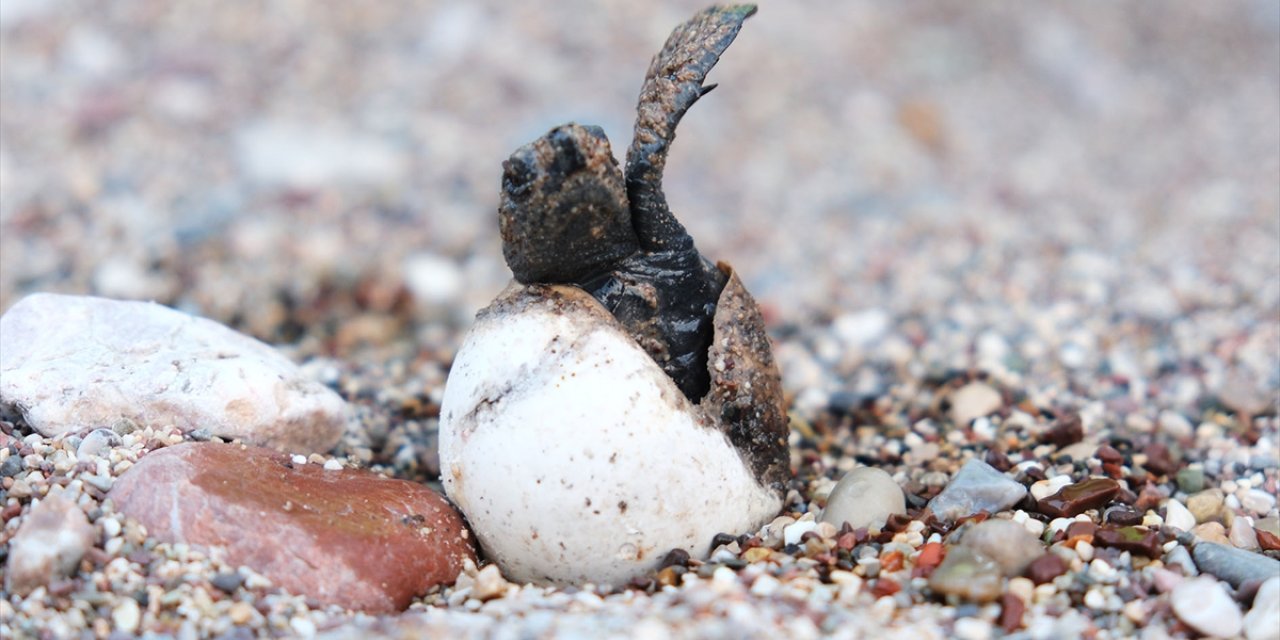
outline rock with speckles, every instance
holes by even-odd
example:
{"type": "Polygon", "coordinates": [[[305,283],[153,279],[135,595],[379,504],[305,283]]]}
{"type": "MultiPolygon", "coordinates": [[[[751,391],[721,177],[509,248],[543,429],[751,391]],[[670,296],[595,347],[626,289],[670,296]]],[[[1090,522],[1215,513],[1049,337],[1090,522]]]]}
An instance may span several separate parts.
{"type": "Polygon", "coordinates": [[[435,585],[453,583],[467,560],[476,560],[472,542],[459,514],[439,495],[424,486],[359,470],[326,470],[320,465],[295,463],[287,456],[262,448],[216,443],[187,443],[149,453],[119,479],[108,496],[120,512],[143,523],[151,537],[161,541],[224,549],[229,565],[246,565],[270,579],[274,585],[327,603],[370,612],[395,612],[435,585]]]}
{"type": "Polygon", "coordinates": [[[82,510],[61,492],[50,494],[36,504],[9,543],[8,558],[5,568],[5,589],[16,594],[24,595],[41,586],[47,586],[53,581],[73,574],[85,553],[94,545],[95,531],[82,510]]]}
{"type": "Polygon", "coordinates": [[[219,324],[152,303],[41,293],[25,297],[0,317],[0,411],[17,415],[46,437],[129,420],[140,425],[175,426],[186,432],[206,428],[212,435],[295,451],[327,451],[336,444],[346,425],[345,401],[329,388],[306,378],[292,361],[268,345],[219,324]]]}

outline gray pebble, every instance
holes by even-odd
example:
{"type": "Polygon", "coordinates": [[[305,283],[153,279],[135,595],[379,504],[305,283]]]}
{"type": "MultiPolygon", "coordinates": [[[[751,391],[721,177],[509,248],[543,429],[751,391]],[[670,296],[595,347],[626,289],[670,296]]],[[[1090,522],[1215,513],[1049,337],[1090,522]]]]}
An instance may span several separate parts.
{"type": "Polygon", "coordinates": [[[84,461],[96,457],[102,457],[110,448],[122,445],[122,439],[113,431],[109,429],[96,429],[85,437],[77,447],[76,455],[79,460],[84,461]]]}
{"type": "Polygon", "coordinates": [[[1280,561],[1252,552],[1216,543],[1200,541],[1193,547],[1192,555],[1200,572],[1208,573],[1228,582],[1234,587],[1251,580],[1266,580],[1280,574],[1280,561]]]}
{"type": "Polygon", "coordinates": [[[930,501],[929,508],[940,520],[951,521],[982,511],[993,513],[1012,507],[1026,495],[1027,491],[1025,487],[984,462],[975,458],[969,460],[955,475],[945,489],[930,501]]]}

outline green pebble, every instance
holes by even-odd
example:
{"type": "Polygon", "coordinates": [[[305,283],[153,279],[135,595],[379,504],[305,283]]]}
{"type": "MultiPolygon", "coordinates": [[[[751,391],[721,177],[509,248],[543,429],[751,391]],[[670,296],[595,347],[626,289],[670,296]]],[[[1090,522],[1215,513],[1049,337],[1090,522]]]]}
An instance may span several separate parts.
{"type": "Polygon", "coordinates": [[[1203,470],[1198,468],[1188,467],[1177,472],[1176,481],[1180,490],[1189,494],[1196,493],[1204,489],[1205,483],[1205,478],[1203,470]]]}

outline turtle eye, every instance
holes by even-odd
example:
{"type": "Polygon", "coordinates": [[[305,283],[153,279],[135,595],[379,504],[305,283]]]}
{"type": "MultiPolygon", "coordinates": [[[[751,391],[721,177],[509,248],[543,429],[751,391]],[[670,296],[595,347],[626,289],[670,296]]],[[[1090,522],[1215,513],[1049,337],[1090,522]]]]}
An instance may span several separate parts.
{"type": "Polygon", "coordinates": [[[516,154],[503,163],[503,180],[502,184],[504,192],[513,197],[520,197],[525,195],[531,188],[537,174],[536,170],[531,159],[523,155],[516,154]]]}

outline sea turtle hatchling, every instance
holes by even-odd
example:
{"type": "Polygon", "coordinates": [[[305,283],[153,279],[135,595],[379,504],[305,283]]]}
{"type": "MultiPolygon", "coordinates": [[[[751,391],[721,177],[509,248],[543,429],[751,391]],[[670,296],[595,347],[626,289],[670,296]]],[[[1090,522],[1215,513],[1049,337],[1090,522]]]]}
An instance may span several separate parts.
{"type": "Polygon", "coordinates": [[[668,551],[679,548],[701,558],[716,533],[753,531],[778,514],[790,469],[780,382],[759,309],[730,266],[705,259],[667,205],[661,178],[678,121],[710,88],[703,80],[755,9],[754,5],[708,8],[675,29],[649,68],[640,95],[635,134],[622,172],[600,127],[565,124],[515,151],[503,165],[499,218],[504,256],[516,279],[477,319],[456,356],[441,406],[440,452],[445,490],[468,518],[489,558],[511,579],[555,583],[621,583],[649,569],[668,551]]]}

